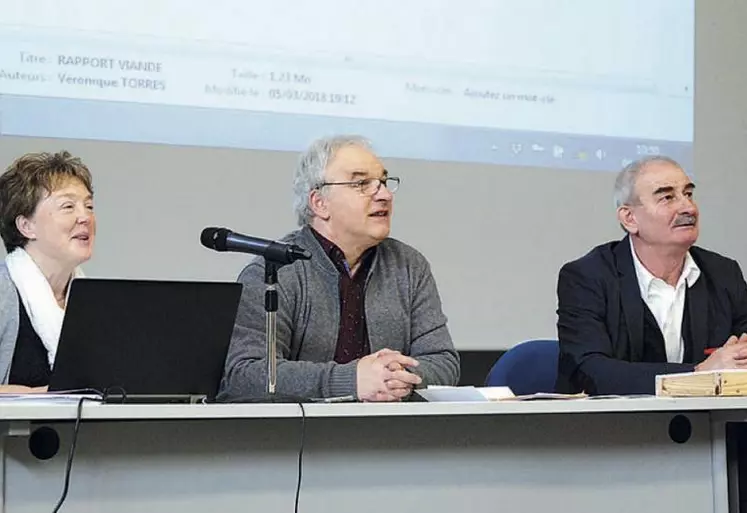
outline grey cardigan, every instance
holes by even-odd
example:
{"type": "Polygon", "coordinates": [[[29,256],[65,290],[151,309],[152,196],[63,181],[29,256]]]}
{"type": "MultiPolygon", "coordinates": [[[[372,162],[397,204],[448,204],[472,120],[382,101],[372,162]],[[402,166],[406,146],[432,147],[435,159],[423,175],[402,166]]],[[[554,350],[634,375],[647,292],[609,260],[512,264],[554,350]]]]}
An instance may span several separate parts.
{"type": "Polygon", "coordinates": [[[11,365],[19,328],[19,306],[17,290],[11,278],[6,265],[4,262],[0,264],[0,380],[0,384],[7,384],[9,378],[11,365]]]}
{"type": "MultiPolygon", "coordinates": [[[[357,382],[357,360],[344,364],[333,362],[339,327],[339,273],[307,226],[286,236],[283,240],[300,245],[312,252],[312,259],[281,268],[278,274],[279,308],[277,315],[277,394],[308,398],[355,395],[357,382]]],[[[459,360],[446,325],[447,320],[442,311],[440,298],[427,260],[415,249],[390,237],[379,244],[365,286],[365,308],[371,352],[388,347],[416,358],[420,365],[413,371],[423,378],[423,385],[455,385],[459,377],[459,360]]],[[[266,395],[264,284],[264,259],[256,258],[239,275],[243,290],[228,354],[219,400],[233,400],[260,398],[266,395]]]]}

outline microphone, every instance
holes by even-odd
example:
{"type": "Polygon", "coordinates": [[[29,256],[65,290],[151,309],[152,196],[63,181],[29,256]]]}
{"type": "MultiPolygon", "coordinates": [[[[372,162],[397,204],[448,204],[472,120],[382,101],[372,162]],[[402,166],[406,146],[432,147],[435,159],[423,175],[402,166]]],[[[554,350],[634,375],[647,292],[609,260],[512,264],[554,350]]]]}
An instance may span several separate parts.
{"type": "Polygon", "coordinates": [[[309,251],[296,245],[253,237],[237,233],[225,228],[207,227],[202,231],[200,239],[203,246],[213,250],[222,251],[248,253],[264,257],[266,261],[282,265],[290,264],[298,260],[310,260],[312,255],[309,251]]]}

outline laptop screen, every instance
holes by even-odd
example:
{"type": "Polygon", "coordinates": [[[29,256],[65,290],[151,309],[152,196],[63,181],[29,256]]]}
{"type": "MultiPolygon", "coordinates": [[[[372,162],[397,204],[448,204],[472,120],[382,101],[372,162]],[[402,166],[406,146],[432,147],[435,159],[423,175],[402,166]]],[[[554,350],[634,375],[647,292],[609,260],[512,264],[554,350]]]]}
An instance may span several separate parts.
{"type": "Polygon", "coordinates": [[[115,389],[128,395],[162,395],[175,394],[204,395],[212,399],[217,393],[232,332],[242,288],[240,283],[97,279],[75,279],[71,285],[57,353],[49,387],[50,391],[89,389],[103,391],[115,389]]]}

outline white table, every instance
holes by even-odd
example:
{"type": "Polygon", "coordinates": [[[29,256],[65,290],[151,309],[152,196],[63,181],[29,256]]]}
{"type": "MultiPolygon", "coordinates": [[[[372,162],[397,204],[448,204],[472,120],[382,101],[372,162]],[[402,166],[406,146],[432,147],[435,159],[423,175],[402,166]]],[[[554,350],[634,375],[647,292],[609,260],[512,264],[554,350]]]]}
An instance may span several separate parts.
{"type": "MultiPolygon", "coordinates": [[[[747,398],[689,399],[640,398],[516,403],[305,404],[305,441],[299,511],[308,512],[565,512],[700,513],[729,511],[725,422],[747,420],[747,398]],[[693,428],[688,442],[673,443],[668,430],[674,417],[693,428]]],[[[299,404],[192,405],[103,405],[86,402],[65,512],[173,512],[293,511],[302,420],[299,404]]],[[[76,404],[0,404],[0,420],[3,430],[2,513],[51,511],[61,491],[68,448],[76,411],[76,404]],[[28,451],[28,434],[41,426],[54,427],[62,440],[62,448],[54,458],[42,462],[28,451]]]]}

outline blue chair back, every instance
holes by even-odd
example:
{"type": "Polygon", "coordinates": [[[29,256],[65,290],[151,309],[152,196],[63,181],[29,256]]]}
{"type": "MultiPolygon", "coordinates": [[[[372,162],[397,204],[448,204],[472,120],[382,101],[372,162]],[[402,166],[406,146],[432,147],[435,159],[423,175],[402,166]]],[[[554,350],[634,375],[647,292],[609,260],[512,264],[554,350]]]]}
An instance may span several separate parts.
{"type": "Polygon", "coordinates": [[[557,372],[559,345],[557,340],[530,340],[513,347],[500,357],[493,366],[486,379],[486,386],[508,386],[517,395],[523,395],[541,392],[554,392],[557,372]]]}

